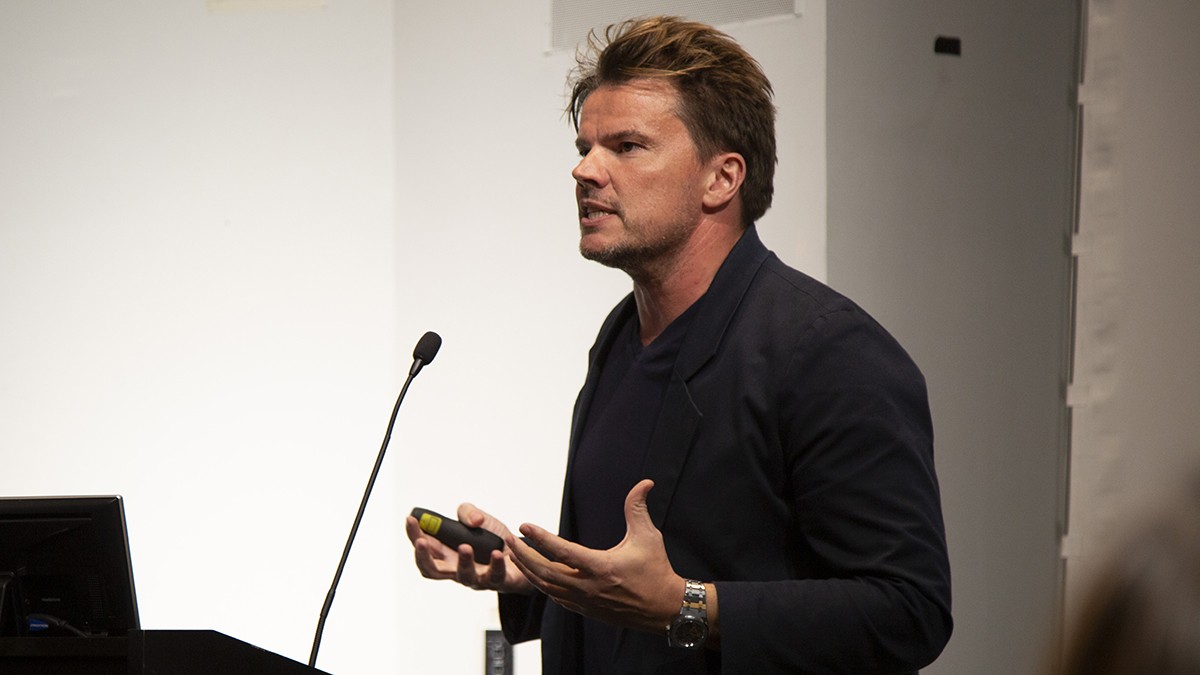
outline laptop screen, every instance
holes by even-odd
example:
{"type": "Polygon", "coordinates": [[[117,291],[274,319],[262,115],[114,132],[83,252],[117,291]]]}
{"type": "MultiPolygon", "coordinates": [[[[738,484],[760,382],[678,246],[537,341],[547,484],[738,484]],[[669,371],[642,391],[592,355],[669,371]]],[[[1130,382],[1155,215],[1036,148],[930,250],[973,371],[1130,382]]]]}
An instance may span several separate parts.
{"type": "Polygon", "coordinates": [[[120,496],[96,497],[38,497],[0,498],[0,636],[118,636],[140,627],[131,566],[123,502],[120,496]]]}

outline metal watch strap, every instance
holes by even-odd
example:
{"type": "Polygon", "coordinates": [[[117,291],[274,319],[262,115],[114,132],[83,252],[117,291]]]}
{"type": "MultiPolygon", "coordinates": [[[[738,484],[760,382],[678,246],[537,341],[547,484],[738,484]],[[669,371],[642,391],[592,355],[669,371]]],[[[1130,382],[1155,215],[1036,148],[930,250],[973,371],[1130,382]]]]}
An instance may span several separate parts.
{"type": "Polygon", "coordinates": [[[696,609],[706,615],[706,590],[704,584],[697,580],[685,580],[685,589],[683,603],[680,611],[687,608],[696,609]]]}
{"type": "Polygon", "coordinates": [[[702,645],[706,639],[708,631],[706,590],[703,583],[693,580],[685,580],[685,591],[680,611],[668,627],[668,643],[670,647],[696,648],[702,645]]]}

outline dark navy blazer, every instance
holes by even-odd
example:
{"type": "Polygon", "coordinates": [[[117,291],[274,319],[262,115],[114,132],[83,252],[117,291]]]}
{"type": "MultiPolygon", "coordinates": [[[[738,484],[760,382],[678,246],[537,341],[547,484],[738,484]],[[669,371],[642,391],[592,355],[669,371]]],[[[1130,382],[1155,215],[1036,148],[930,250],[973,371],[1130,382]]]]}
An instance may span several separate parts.
{"type": "MultiPolygon", "coordinates": [[[[611,673],[910,673],[935,659],[951,636],[950,577],[932,445],[932,427],[923,376],[902,347],[860,307],[821,283],[783,264],[749,227],[718,271],[684,339],[642,472],[656,482],[647,502],[677,574],[717,585],[721,649],[696,652],[669,648],[664,634],[622,631],[612,661],[611,673]]],[[[541,637],[544,675],[571,674],[578,664],[579,618],[540,596],[500,595],[501,621],[511,643],[541,637]]],[[[609,314],[591,351],[588,377],[576,402],[567,471],[568,477],[600,369],[619,327],[637,309],[630,295],[609,314]]],[[[572,497],[566,480],[559,534],[572,540],[572,497]]]]}

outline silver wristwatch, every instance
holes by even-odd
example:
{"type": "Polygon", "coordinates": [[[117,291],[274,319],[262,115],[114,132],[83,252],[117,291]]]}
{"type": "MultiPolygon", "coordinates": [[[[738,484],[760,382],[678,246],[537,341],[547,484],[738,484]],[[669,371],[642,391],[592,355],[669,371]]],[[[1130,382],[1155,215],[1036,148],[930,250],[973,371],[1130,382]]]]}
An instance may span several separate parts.
{"type": "Polygon", "coordinates": [[[706,598],[706,590],[703,583],[693,580],[686,580],[684,597],[679,614],[675,616],[667,628],[668,645],[672,647],[695,649],[703,645],[708,635],[708,628],[706,598]]]}

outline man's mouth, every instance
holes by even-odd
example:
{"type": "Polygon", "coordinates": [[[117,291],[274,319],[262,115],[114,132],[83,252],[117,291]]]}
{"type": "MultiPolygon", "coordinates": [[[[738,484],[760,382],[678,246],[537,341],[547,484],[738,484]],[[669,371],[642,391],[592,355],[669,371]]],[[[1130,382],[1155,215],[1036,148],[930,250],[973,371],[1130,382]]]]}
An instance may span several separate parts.
{"type": "Polygon", "coordinates": [[[582,222],[596,221],[616,213],[615,210],[606,206],[590,202],[585,202],[580,204],[580,217],[582,222]]]}

